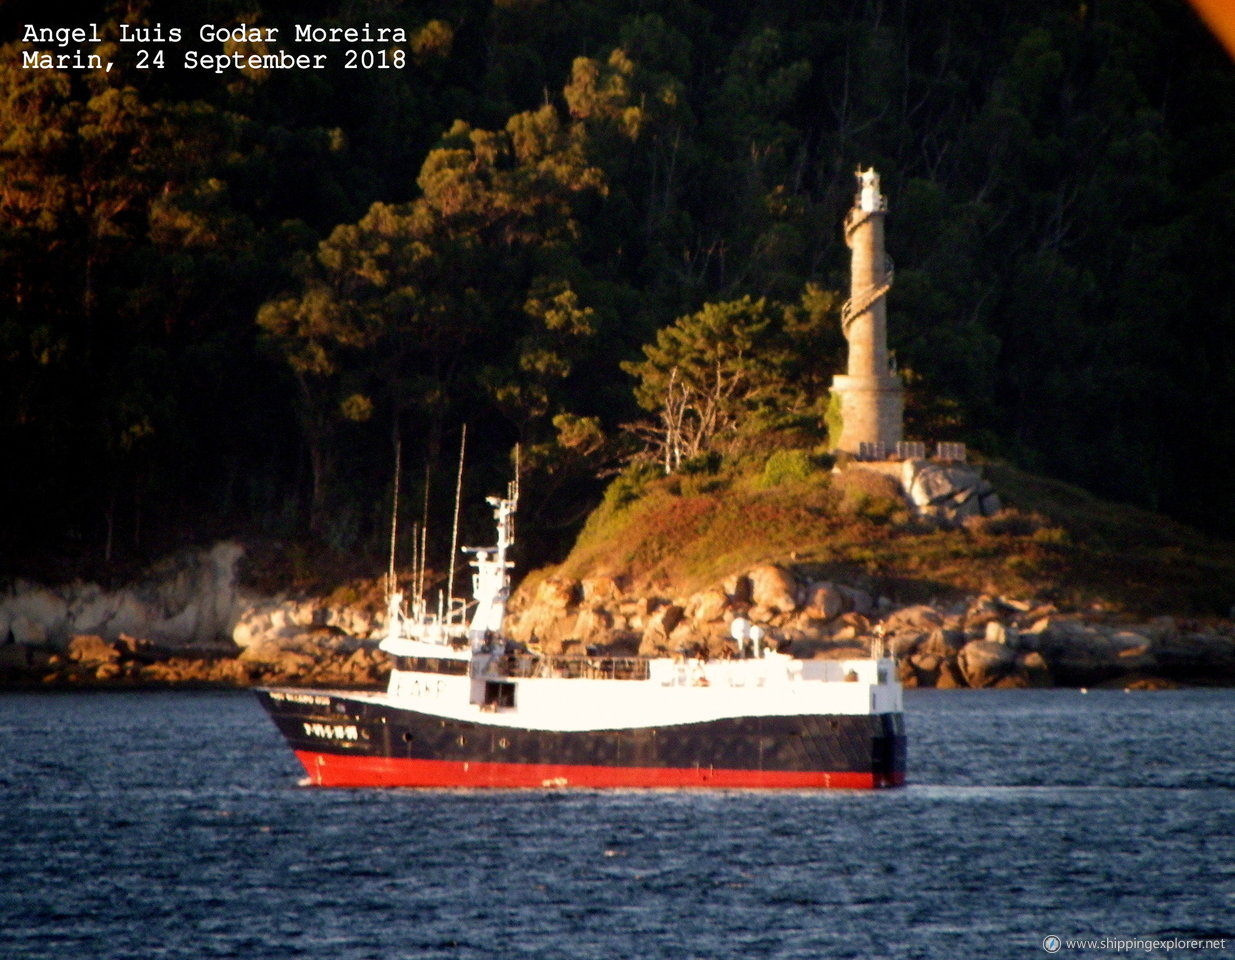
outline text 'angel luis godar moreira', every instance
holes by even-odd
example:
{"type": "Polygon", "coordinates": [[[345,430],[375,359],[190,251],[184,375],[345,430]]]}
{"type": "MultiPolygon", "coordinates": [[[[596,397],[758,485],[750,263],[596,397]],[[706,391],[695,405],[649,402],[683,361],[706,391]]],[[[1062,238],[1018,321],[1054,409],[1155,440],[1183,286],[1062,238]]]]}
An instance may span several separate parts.
{"type": "MultiPolygon", "coordinates": [[[[219,44],[223,51],[192,49],[178,51],[180,68],[222,73],[230,69],[325,69],[332,53],[271,49],[285,41],[281,27],[240,24],[229,26],[203,24],[192,30],[160,23],[141,26],[123,23],[116,25],[116,34],[105,36],[97,22],[79,26],[47,27],[27,23],[21,36],[24,43],[44,46],[22,52],[22,67],[29,69],[112,70],[114,63],[93,50],[84,50],[81,45],[96,45],[112,39],[133,55],[133,65],[139,69],[164,69],[169,63],[164,45],[180,45],[191,37],[205,44],[219,44]]],[[[290,43],[302,45],[330,44],[342,54],[344,69],[400,69],[407,64],[407,52],[390,46],[408,42],[405,28],[365,24],[347,27],[294,24],[290,31],[290,43]]]]}

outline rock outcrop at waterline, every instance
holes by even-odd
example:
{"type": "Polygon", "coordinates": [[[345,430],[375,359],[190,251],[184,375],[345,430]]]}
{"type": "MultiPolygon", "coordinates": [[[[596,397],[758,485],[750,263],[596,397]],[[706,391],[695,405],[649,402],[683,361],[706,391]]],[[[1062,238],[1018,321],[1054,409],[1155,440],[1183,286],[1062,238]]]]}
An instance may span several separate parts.
{"type": "Polygon", "coordinates": [[[226,541],[207,550],[185,551],[158,564],[137,582],[110,591],[92,583],[75,582],[53,587],[19,579],[0,589],[0,684],[12,686],[245,686],[267,684],[332,685],[358,687],[383,685],[390,666],[384,653],[376,649],[376,639],[385,630],[381,602],[253,595],[239,585],[236,567],[244,551],[238,544],[226,541]]]}
{"type": "Polygon", "coordinates": [[[94,686],[139,687],[187,686],[216,687],[245,687],[263,685],[333,686],[355,688],[384,686],[389,669],[388,657],[371,643],[346,637],[306,638],[295,645],[264,644],[259,656],[222,643],[188,649],[163,647],[125,635],[113,643],[98,635],[80,634],[71,638],[65,650],[14,643],[0,645],[0,685],[49,688],[94,686]]]}
{"type": "MultiPolygon", "coordinates": [[[[1124,622],[1095,611],[1067,612],[1043,602],[995,596],[904,606],[858,585],[820,579],[794,567],[764,563],[689,596],[634,594],[612,577],[577,580],[553,575],[518,591],[506,627],[516,639],[549,654],[657,655],[682,651],[722,658],[736,653],[729,629],[736,616],[763,627],[768,643],[803,659],[864,656],[879,642],[898,659],[901,680],[908,686],[971,688],[1093,684],[1235,683],[1235,626],[1230,621],[1198,622],[1164,617],[1141,623],[1124,622]]],[[[81,582],[53,588],[21,580],[0,589],[0,685],[23,687],[311,685],[374,687],[385,683],[390,661],[376,646],[386,628],[381,592],[361,586],[323,599],[255,595],[239,587],[234,567],[242,550],[228,543],[168,560],[136,584],[112,591],[81,582]]]]}

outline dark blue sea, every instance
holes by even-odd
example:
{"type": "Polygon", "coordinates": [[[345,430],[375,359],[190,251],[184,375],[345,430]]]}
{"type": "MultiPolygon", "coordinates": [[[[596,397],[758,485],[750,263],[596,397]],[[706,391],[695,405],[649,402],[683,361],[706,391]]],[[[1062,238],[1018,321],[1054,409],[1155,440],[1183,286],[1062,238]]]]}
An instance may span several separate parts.
{"type": "Polygon", "coordinates": [[[1045,958],[1044,937],[1060,937],[1059,956],[1219,957],[1235,955],[1235,690],[1145,692],[1048,690],[907,693],[911,785],[888,792],[507,792],[333,791],[299,786],[301,771],[250,693],[3,694],[0,703],[0,959],[106,960],[504,958],[1045,958]],[[1178,945],[1192,939],[1226,939],[1225,950],[1178,945]],[[1074,938],[1106,939],[1106,947],[1068,946],[1074,938]]]}

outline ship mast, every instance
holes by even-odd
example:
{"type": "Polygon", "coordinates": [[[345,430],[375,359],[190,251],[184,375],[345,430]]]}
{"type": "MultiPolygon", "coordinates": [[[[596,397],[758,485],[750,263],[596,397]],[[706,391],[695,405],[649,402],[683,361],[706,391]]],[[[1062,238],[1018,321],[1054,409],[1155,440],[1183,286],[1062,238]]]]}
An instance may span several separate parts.
{"type": "Polygon", "coordinates": [[[496,546],[489,548],[464,547],[463,551],[475,555],[470,564],[474,569],[473,591],[476,607],[468,632],[474,649],[500,634],[510,590],[509,570],[513,567],[513,561],[508,559],[509,550],[514,543],[514,520],[519,492],[518,471],[517,466],[515,479],[508,484],[506,496],[485,498],[493,509],[497,536],[496,546]]]}
{"type": "Polygon", "coordinates": [[[391,597],[396,591],[396,555],[397,523],[399,504],[401,464],[401,439],[396,426],[395,441],[395,457],[389,560],[386,595],[388,604],[391,597]]]}
{"type": "Polygon", "coordinates": [[[456,557],[458,552],[458,534],[461,496],[466,446],[467,428],[466,422],[462,428],[456,486],[456,493],[453,517],[448,579],[446,594],[448,608],[453,607],[455,594],[454,590],[455,580],[456,557]]]}

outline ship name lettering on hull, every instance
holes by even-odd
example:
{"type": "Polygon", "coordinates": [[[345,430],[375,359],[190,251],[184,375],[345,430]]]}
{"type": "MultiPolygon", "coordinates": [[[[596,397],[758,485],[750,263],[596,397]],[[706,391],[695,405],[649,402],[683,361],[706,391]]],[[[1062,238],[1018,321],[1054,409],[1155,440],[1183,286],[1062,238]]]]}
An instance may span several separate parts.
{"type": "Polygon", "coordinates": [[[359,732],[356,725],[327,724],[314,722],[304,722],[303,727],[305,734],[323,739],[334,740],[344,740],[355,741],[359,739],[359,732]]]}

